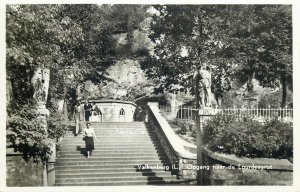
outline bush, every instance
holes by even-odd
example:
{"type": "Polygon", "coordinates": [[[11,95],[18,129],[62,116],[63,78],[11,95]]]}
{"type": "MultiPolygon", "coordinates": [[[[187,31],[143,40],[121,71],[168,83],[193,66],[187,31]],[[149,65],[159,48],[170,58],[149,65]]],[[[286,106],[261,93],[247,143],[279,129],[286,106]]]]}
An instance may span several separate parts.
{"type": "Polygon", "coordinates": [[[191,133],[195,132],[195,126],[194,122],[190,121],[183,121],[176,119],[175,120],[169,121],[169,123],[174,125],[180,129],[177,131],[176,132],[180,134],[184,135],[188,132],[193,132],[191,133]]]}
{"type": "Polygon", "coordinates": [[[256,121],[246,118],[241,120],[228,116],[217,116],[209,120],[203,128],[204,138],[204,143],[213,151],[221,152],[230,154],[234,154],[238,156],[249,157],[281,158],[285,158],[290,159],[293,155],[293,129],[290,124],[282,122],[276,120],[265,123],[264,125],[256,121]]]}
{"type": "Polygon", "coordinates": [[[41,125],[45,123],[42,119],[37,118],[35,111],[32,106],[35,104],[28,103],[30,104],[9,106],[9,117],[7,121],[6,130],[6,139],[7,145],[22,153],[25,160],[32,158],[35,162],[39,162],[40,160],[45,161],[48,159],[51,154],[51,146],[53,142],[57,142],[65,133],[67,129],[67,127],[61,123],[61,115],[53,111],[50,112],[50,116],[47,121],[47,127],[46,129],[41,125]]]}
{"type": "MultiPolygon", "coordinates": [[[[282,89],[279,90],[275,92],[269,93],[262,95],[258,103],[258,107],[261,108],[268,108],[269,105],[272,108],[279,108],[281,107],[282,97],[282,89]]],[[[292,95],[293,94],[288,91],[287,94],[287,104],[289,104],[293,102],[292,95]]]]}

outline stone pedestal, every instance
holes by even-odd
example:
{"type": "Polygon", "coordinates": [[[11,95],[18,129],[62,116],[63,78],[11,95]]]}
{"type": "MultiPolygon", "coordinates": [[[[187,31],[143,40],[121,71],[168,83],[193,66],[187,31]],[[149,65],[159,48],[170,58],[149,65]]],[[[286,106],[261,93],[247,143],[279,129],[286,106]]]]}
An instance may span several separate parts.
{"type": "MultiPolygon", "coordinates": [[[[56,149],[55,142],[53,141],[50,147],[51,149],[51,154],[47,162],[46,163],[46,172],[44,175],[44,186],[53,186],[55,183],[55,169],[54,165],[56,156],[56,149]]],[[[46,131],[48,127],[47,122],[47,118],[48,118],[50,114],[44,103],[38,102],[36,108],[37,120],[38,118],[42,126],[46,131]]]]}
{"type": "Polygon", "coordinates": [[[55,184],[55,167],[56,151],[56,147],[55,142],[52,142],[51,151],[52,153],[49,158],[47,162],[47,182],[48,186],[54,186],[55,184]]]}
{"type": "Polygon", "coordinates": [[[205,107],[200,109],[199,108],[198,115],[202,116],[201,115],[203,116],[204,115],[215,115],[217,111],[213,108],[211,107],[205,107]]]}
{"type": "MultiPolygon", "coordinates": [[[[199,109],[198,115],[196,118],[196,134],[197,154],[197,166],[208,166],[204,164],[203,155],[203,125],[207,119],[211,118],[216,113],[214,109],[210,107],[204,107],[206,108],[199,109]]],[[[201,169],[200,168],[197,172],[197,184],[199,185],[203,185],[203,170],[201,169]]]]}

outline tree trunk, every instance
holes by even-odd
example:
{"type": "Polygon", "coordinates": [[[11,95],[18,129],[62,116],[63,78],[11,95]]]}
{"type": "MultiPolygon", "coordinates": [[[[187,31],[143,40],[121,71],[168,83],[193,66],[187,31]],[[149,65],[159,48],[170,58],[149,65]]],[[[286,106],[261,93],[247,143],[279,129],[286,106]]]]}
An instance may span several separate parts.
{"type": "Polygon", "coordinates": [[[287,79],[286,74],[282,74],[281,76],[282,92],[282,97],[281,108],[284,108],[286,106],[287,98],[287,79]]]}

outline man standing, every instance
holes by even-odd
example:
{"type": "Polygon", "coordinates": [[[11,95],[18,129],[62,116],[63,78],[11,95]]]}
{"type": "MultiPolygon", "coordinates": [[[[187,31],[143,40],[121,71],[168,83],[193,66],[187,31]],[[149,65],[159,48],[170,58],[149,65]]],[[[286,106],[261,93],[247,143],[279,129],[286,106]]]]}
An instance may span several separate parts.
{"type": "Polygon", "coordinates": [[[88,122],[89,121],[89,117],[91,116],[92,109],[92,105],[90,104],[88,100],[86,100],[86,103],[84,105],[85,117],[85,121],[88,122]]]}
{"type": "Polygon", "coordinates": [[[75,136],[77,136],[80,130],[80,110],[81,112],[80,102],[78,101],[74,109],[74,113],[75,125],[75,136]]]}

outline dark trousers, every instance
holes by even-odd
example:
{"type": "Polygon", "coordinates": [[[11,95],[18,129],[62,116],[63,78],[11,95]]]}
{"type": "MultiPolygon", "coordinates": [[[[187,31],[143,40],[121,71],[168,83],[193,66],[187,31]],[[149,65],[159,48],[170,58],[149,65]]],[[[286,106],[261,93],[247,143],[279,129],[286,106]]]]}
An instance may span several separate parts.
{"type": "Polygon", "coordinates": [[[89,111],[85,111],[85,121],[89,121],[90,113],[89,111]]]}

